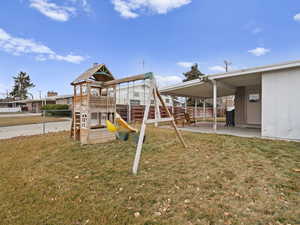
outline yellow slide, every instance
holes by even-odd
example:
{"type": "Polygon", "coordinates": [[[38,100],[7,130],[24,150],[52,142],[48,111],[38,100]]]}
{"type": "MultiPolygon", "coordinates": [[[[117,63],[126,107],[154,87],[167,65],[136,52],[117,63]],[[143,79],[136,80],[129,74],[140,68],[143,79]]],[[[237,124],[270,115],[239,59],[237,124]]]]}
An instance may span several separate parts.
{"type": "Polygon", "coordinates": [[[119,125],[119,126],[128,130],[131,132],[133,132],[137,133],[138,131],[138,130],[129,125],[126,121],[123,120],[121,116],[117,113],[116,114],[116,118],[115,116],[116,121],[119,125]]]}
{"type": "Polygon", "coordinates": [[[108,131],[113,132],[113,133],[117,132],[118,128],[117,130],[117,127],[108,120],[106,120],[106,123],[108,131]]]}

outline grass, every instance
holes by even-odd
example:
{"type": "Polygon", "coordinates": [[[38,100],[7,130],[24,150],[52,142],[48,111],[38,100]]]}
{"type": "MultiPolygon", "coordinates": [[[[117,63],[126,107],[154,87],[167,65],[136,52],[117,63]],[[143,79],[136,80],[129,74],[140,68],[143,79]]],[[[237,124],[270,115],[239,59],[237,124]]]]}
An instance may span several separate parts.
{"type": "Polygon", "coordinates": [[[300,224],[300,174],[295,169],[300,168],[300,143],[243,138],[210,134],[200,134],[184,133],[184,138],[189,145],[189,149],[183,149],[171,130],[150,128],[147,133],[147,139],[143,149],[140,173],[136,177],[130,173],[135,150],[133,143],[116,141],[106,144],[83,146],[69,139],[69,133],[53,133],[41,136],[22,137],[0,141],[0,224],[29,225],[98,225],[129,224],[158,225],[163,224],[186,225],[199,224],[203,225],[222,224],[300,224]]]}
{"type": "MultiPolygon", "coordinates": [[[[32,124],[43,123],[44,120],[42,116],[26,116],[22,117],[20,116],[16,117],[10,116],[12,117],[0,117],[0,127],[5,127],[9,126],[22,125],[32,124]]],[[[45,122],[55,122],[64,121],[68,120],[66,118],[52,117],[45,117],[45,122]]]]}

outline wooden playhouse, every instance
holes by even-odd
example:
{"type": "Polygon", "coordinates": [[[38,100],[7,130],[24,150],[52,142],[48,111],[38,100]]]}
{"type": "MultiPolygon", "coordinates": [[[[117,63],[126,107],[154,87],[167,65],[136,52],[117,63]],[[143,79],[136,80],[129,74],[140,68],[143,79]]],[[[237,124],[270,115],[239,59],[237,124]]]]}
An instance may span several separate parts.
{"type": "Polygon", "coordinates": [[[113,124],[116,111],[116,103],[115,86],[105,86],[104,83],[108,81],[114,80],[114,77],[104,64],[94,64],[94,66],[86,71],[71,83],[74,89],[73,108],[73,114],[71,132],[71,136],[74,140],[78,140],[83,144],[92,144],[108,142],[115,139],[115,135],[107,130],[104,122],[109,119],[113,124]]]}

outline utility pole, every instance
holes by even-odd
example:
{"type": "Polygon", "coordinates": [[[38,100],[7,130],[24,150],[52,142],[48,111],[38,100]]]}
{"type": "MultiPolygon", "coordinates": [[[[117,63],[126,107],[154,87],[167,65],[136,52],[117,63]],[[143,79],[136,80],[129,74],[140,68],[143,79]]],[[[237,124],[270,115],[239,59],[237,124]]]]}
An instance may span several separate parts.
{"type": "Polygon", "coordinates": [[[142,73],[144,73],[145,62],[143,58],[141,62],[140,61],[142,73]]]}
{"type": "Polygon", "coordinates": [[[228,72],[230,67],[232,64],[232,62],[225,60],[224,61],[225,66],[224,67],[226,72],[228,72]]]}

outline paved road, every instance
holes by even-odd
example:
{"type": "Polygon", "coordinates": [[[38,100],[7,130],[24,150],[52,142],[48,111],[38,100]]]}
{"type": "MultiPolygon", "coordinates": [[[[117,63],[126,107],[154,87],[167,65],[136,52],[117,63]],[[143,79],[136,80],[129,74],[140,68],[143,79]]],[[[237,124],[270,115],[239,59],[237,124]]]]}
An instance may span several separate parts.
{"type": "MultiPolygon", "coordinates": [[[[43,124],[32,124],[30,125],[23,125],[4,127],[0,127],[0,139],[6,139],[19,136],[28,136],[32,135],[43,134],[43,124]]],[[[60,122],[54,122],[46,123],[45,126],[46,130],[45,128],[46,133],[51,132],[65,131],[70,130],[71,121],[64,121],[60,122]]]]}

